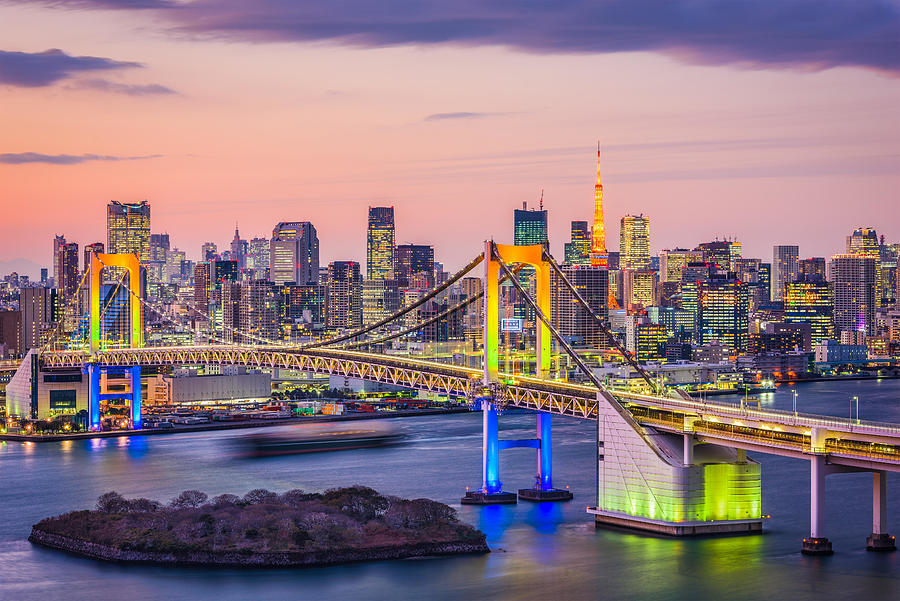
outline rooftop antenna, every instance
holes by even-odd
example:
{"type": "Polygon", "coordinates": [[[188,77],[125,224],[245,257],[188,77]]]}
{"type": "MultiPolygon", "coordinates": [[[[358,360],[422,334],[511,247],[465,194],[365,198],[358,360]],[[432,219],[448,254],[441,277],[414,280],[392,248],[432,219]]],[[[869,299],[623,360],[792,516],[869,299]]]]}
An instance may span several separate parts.
{"type": "Polygon", "coordinates": [[[543,210],[543,202],[544,190],[542,187],[541,191],[541,195],[539,203],[539,210],[543,210]]]}

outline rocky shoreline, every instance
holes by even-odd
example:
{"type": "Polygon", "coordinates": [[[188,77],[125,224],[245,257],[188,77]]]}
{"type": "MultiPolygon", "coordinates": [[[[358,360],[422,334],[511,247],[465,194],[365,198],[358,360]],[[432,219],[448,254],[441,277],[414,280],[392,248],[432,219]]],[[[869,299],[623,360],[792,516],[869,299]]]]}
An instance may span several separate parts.
{"type": "Polygon", "coordinates": [[[262,568],[315,567],[358,562],[403,559],[422,557],[490,553],[487,543],[459,542],[423,543],[363,549],[341,549],[330,551],[290,552],[244,552],[226,551],[220,552],[196,551],[181,553],[166,553],[125,550],[43,531],[34,526],[28,540],[33,543],[88,558],[120,563],[179,566],[197,566],[231,568],[262,568]]]}

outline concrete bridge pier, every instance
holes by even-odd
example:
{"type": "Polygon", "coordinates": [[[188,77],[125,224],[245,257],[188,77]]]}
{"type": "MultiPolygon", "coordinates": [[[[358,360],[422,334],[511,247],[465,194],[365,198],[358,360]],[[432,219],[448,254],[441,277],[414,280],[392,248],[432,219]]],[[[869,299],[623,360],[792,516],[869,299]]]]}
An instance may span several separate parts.
{"type": "Polygon", "coordinates": [[[803,554],[812,555],[829,555],[833,553],[831,542],[824,536],[825,504],[825,478],[826,474],[825,455],[813,455],[810,462],[811,466],[810,503],[810,536],[803,539],[801,550],[803,554]]]}
{"type": "Polygon", "coordinates": [[[568,489],[558,489],[553,487],[552,470],[552,432],[551,413],[538,412],[536,418],[537,440],[536,439],[537,470],[535,484],[532,488],[518,489],[518,499],[523,500],[540,502],[549,501],[568,501],[574,497],[568,489]]]}
{"type": "Polygon", "coordinates": [[[480,490],[466,492],[465,496],[460,499],[462,504],[486,505],[491,504],[517,504],[517,497],[516,493],[503,492],[499,474],[499,461],[501,445],[499,438],[499,417],[497,409],[491,399],[485,398],[481,400],[483,433],[483,473],[482,486],[480,490]]]}
{"type": "Polygon", "coordinates": [[[885,532],[886,524],[887,497],[886,484],[886,471],[873,471],[873,529],[872,534],[867,537],[866,546],[867,550],[872,551],[896,551],[895,537],[885,532]]]}

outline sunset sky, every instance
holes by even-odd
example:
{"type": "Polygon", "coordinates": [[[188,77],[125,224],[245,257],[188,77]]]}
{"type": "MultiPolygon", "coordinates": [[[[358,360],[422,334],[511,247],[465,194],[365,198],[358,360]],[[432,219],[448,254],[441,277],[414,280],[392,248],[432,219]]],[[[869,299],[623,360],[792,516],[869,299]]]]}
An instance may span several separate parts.
{"type": "Polygon", "coordinates": [[[295,0],[90,0],[27,2],[0,0],[0,262],[24,258],[49,267],[52,236],[59,233],[80,244],[105,240],[105,204],[110,200],[151,202],[153,232],[169,232],[173,244],[195,259],[204,240],[227,244],[238,221],[243,237],[268,236],[277,221],[309,220],[318,228],[322,261],[365,258],[366,207],[395,205],[398,243],[433,243],[436,259],[453,269],[476,254],[484,238],[512,242],[512,210],[545,195],[553,254],[561,255],[572,219],[591,219],[597,139],[602,142],[607,234],[617,248],[619,218],[627,212],[651,216],[651,249],[694,245],[726,234],[744,242],[744,255],[771,259],[772,244],[799,243],[801,257],[837,253],[854,226],[873,226],[891,242],[900,241],[900,3],[892,0],[700,0],[691,2],[602,0],[326,2],[295,0]]]}

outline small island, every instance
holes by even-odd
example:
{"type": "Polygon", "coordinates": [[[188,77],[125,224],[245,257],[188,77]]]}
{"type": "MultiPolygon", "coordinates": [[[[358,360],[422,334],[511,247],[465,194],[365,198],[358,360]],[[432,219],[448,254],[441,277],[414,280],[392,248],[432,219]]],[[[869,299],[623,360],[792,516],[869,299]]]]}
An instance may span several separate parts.
{"type": "Polygon", "coordinates": [[[75,511],[43,520],[32,527],[30,542],[92,558],[114,562],[252,568],[310,567],[352,562],[489,552],[483,532],[458,521],[454,508],[429,499],[407,500],[381,494],[368,487],[354,486],[310,493],[295,489],[280,494],[262,489],[253,490],[241,497],[228,493],[211,498],[197,490],[184,491],[167,505],[146,498],[128,499],[113,491],[100,496],[95,509],[75,511]]]}

